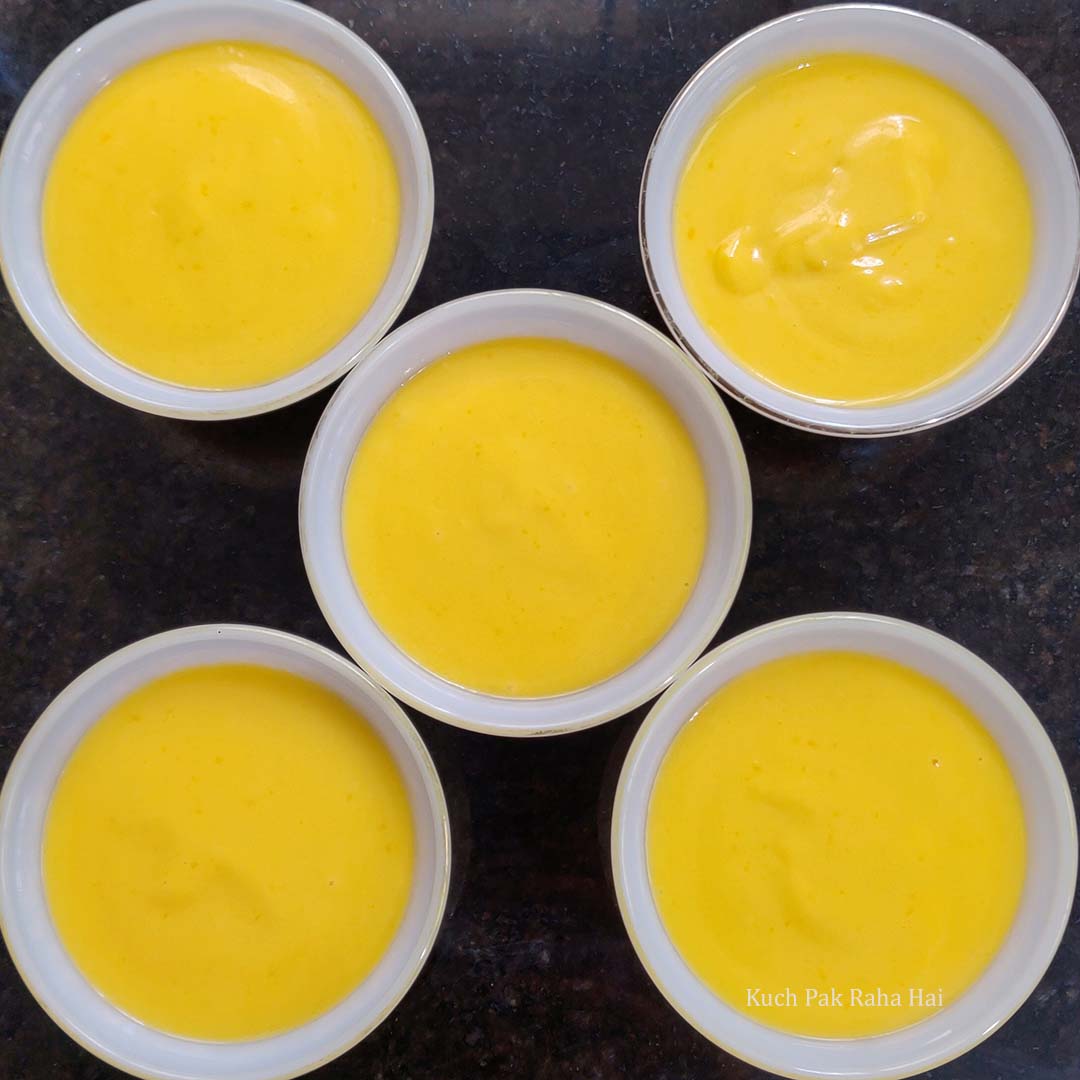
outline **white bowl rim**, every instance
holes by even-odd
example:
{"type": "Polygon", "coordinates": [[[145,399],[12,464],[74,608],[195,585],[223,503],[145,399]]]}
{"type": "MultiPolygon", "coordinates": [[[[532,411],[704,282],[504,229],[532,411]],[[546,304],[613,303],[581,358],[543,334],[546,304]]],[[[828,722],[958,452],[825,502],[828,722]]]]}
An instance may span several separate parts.
{"type": "MultiPolygon", "coordinates": [[[[642,262],[652,298],[672,336],[712,381],[742,404],[765,417],[797,429],[832,436],[852,438],[880,438],[912,433],[935,427],[968,414],[993,399],[1015,382],[1042,354],[1068,313],[1080,276],[1080,235],[1077,241],[1070,277],[1051,320],[1009,371],[968,400],[951,407],[939,409],[914,422],[861,425],[851,421],[814,419],[796,416],[760,401],[756,394],[739,388],[712,366],[690,342],[676,320],[663,296],[650,253],[646,222],[646,201],[650,174],[661,135],[692,92],[716,68],[727,62],[732,52],[758,36],[786,24],[842,12],[867,14],[877,12],[906,17],[925,26],[956,34],[996,57],[1022,81],[1051,117],[1070,167],[1074,202],[1080,203],[1080,172],[1062,123],[1036,86],[1017,65],[983,38],[943,18],[921,11],[890,4],[853,2],[823,4],[791,12],[759,24],[726,44],[695,71],[666,109],[647,152],[640,185],[637,221],[642,262]]],[[[803,408],[815,404],[804,397],[773,387],[782,397],[803,408]]],[[[766,384],[747,369],[749,382],[766,384]]],[[[848,410],[857,418],[858,407],[848,410]]],[[[714,343],[715,353],[724,352],[714,343]]]]}
{"type": "MultiPolygon", "coordinates": [[[[314,432],[301,478],[298,513],[302,555],[310,584],[325,619],[346,651],[379,685],[417,710],[453,726],[479,733],[513,737],[545,737],[585,730],[621,716],[655,696],[699,655],[716,633],[734,603],[748,559],[752,527],[752,499],[750,475],[740,437],[721,398],[683,351],[661,332],[630,313],[599,300],[564,291],[536,288],[516,288],[473,293],[432,308],[398,327],[374,348],[364,365],[352,372],[334,393],[314,432]],[[337,601],[321,586],[319,561],[314,555],[317,527],[312,504],[328,429],[336,413],[345,408],[353,387],[379,365],[382,356],[418,330],[464,313],[519,301],[558,307],[569,305],[600,320],[617,321],[641,334],[711,397],[712,420],[726,447],[732,469],[737,476],[738,504],[732,511],[742,527],[732,561],[731,587],[715,597],[710,617],[699,628],[680,663],[662,680],[600,707],[591,706],[583,718],[553,721],[543,715],[545,705],[553,707],[592,695],[645,660],[652,650],[612,678],[578,691],[541,698],[508,698],[463,688],[428,673],[458,699],[456,707],[444,707],[420,695],[405,681],[389,677],[342,625],[337,601]],[[498,703],[509,714],[525,708],[533,710],[529,723],[491,722],[470,717],[468,702],[498,703]]],[[[438,354],[417,357],[411,374],[442,356],[438,354]]],[[[395,644],[373,621],[373,636],[397,649],[395,644]]],[[[354,586],[347,607],[364,609],[354,586]]],[[[661,641],[680,624],[682,613],[661,641]]],[[[344,547],[338,529],[335,544],[344,547]]]]}
{"type": "MultiPolygon", "coordinates": [[[[434,176],[428,143],[413,102],[390,67],[365,40],[330,15],[294,0],[142,0],[101,20],[65,47],[42,71],[17,108],[0,147],[0,273],[21,319],[44,350],[69,373],[107,398],[147,413],[189,420],[227,420],[263,414],[298,402],[331,384],[360,362],[390,328],[411,296],[424,265],[431,240],[434,215],[434,176]],[[257,19],[269,13],[328,37],[375,76],[389,96],[407,142],[417,186],[416,234],[408,254],[408,271],[394,291],[386,294],[386,281],[372,303],[338,342],[301,368],[265,383],[225,390],[190,387],[155,378],[112,358],[71,318],[81,338],[80,351],[100,353],[114,365],[138,376],[139,392],[126,390],[87,370],[80,359],[59,347],[36,313],[36,305],[21,286],[18,267],[27,255],[2,244],[10,189],[20,182],[19,148],[32,138],[34,124],[50,93],[90,49],[107,48],[111,40],[138,33],[143,26],[161,19],[186,18],[224,10],[257,19]],[[381,312],[377,323],[363,341],[350,343],[344,360],[316,377],[302,380],[298,377],[344,345],[373,310],[381,312]],[[168,401],[155,398],[155,386],[168,391],[168,401]],[[276,390],[282,383],[299,384],[276,390]]],[[[406,234],[402,226],[399,243],[406,234]]]]}
{"type": "MultiPolygon", "coordinates": [[[[620,914],[636,955],[650,979],[671,1007],[705,1038],[729,1054],[767,1072],[794,1080],[904,1080],[957,1059],[993,1034],[1025,1004],[1052,963],[1069,922],[1076,887],[1077,867],[1077,823],[1068,780],[1050,737],[1023,698],[999,672],[972,651],[940,633],[903,619],[857,611],[828,611],[782,618],[747,630],[706,653],[668,688],[648,713],[635,734],[622,765],[612,807],[610,849],[613,885],[620,914]],[[643,746],[673,698],[699,681],[709,682],[709,673],[735,653],[792,631],[825,629],[840,625],[870,629],[895,640],[924,645],[951,664],[963,665],[987,682],[998,701],[1014,709],[1016,728],[1049,773],[1055,825],[1061,830],[1065,852],[1055,882],[1058,887],[1044,939],[1046,947],[1028,961],[1025,979],[1011,987],[1007,998],[995,1002],[990,1016],[977,1027],[969,1030],[919,1059],[895,1061],[890,1067],[859,1068],[831,1063],[818,1068],[805,1065],[807,1047],[867,1043],[915,1032],[942,1014],[936,1013],[914,1025],[878,1036],[833,1039],[794,1035],[748,1020],[723,1002],[725,1010],[787,1044],[781,1055],[764,1060],[699,1021],[655,969],[652,954],[632,915],[632,904],[641,900],[655,908],[650,888],[643,897],[635,884],[630,884],[623,852],[628,828],[644,828],[652,790],[629,792],[643,746]]],[[[660,757],[661,763],[673,739],[692,714],[685,716],[666,741],[660,757]]],[[[814,645],[800,645],[780,654],[792,656],[814,650],[814,645]]],[[[680,957],[680,961],[700,989],[713,994],[680,957]]],[[[958,1003],[976,989],[982,976],[957,999],[958,1003]]],[[[712,693],[727,680],[720,680],[707,691],[712,693]]]]}
{"type": "MultiPolygon", "coordinates": [[[[249,624],[221,623],[194,625],[156,633],[115,650],[82,671],[53,698],[28,731],[16,751],[0,789],[0,840],[6,834],[26,766],[38,743],[47,738],[47,719],[70,708],[88,687],[116,671],[158,651],[193,642],[206,642],[223,638],[233,642],[276,645],[303,656],[361,687],[381,709],[414,757],[436,826],[435,835],[434,893],[422,934],[411,946],[411,960],[377,1010],[345,1040],[320,1049],[307,1064],[285,1071],[270,1071],[260,1074],[267,1080],[292,1080],[337,1058],[359,1044],[389,1017],[419,976],[429,958],[444,920],[449,894],[452,860],[449,814],[441,781],[425,742],[399,704],[352,662],[316,642],[281,630],[249,624]]],[[[7,878],[7,863],[0,861],[0,931],[16,971],[41,1009],[74,1042],[107,1064],[144,1080],[186,1080],[181,1073],[136,1068],[110,1047],[90,1040],[67,1014],[51,1007],[35,980],[29,978],[20,953],[12,948],[7,923],[7,913],[15,887],[7,878]]],[[[253,1042],[269,1042],[318,1022],[318,1018],[290,1031],[253,1042]]],[[[177,1038],[148,1027],[149,1031],[173,1040],[177,1038]]],[[[230,1048],[244,1044],[222,1043],[230,1048]]],[[[206,1040],[180,1040],[201,1043],[206,1040]]]]}

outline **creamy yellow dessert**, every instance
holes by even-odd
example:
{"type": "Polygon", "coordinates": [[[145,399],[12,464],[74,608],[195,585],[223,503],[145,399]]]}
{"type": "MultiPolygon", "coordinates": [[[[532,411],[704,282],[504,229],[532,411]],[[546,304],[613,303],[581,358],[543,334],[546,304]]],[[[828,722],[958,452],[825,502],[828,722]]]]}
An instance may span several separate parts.
{"type": "Polygon", "coordinates": [[[281,49],[252,43],[218,42],[191,46],[144,61],[118,76],[89,101],[59,144],[44,189],[43,229],[46,258],[59,296],[85,332],[114,358],[157,379],[199,388],[234,388],[263,384],[300,369],[336,344],[367,311],[384,283],[396,249],[401,209],[398,180],[388,142],[370,111],[345,84],[315,64],[281,49]]]}
{"type": "Polygon", "coordinates": [[[979,977],[1003,942],[1018,907],[1025,874],[1025,824],[1017,786],[997,745],[972,712],[951,693],[927,677],[887,659],[852,652],[817,652],[779,659],[737,676],[719,690],[675,737],[661,765],[651,797],[647,826],[648,866],[654,897],[669,936],[690,967],[723,1001],[768,1026],[805,1035],[831,1037],[871,1036],[901,1028],[952,1003],[979,977]]]}
{"type": "Polygon", "coordinates": [[[543,696],[577,690],[617,674],[649,650],[674,623],[695,585],[704,554],[708,509],[703,470],[691,437],[673,407],[648,381],[611,356],[558,339],[522,338],[491,341],[459,350],[430,364],[386,401],[360,442],[343,495],[343,532],[350,565],[362,601],[387,635],[407,654],[434,673],[462,686],[505,696],[543,696]]]}
{"type": "Polygon", "coordinates": [[[113,1004],[148,1025],[181,1036],[214,1040],[250,1039],[294,1028],[334,1007],[371,973],[394,937],[408,902],[413,875],[414,826],[405,783],[388,749],[365,719],[331,692],[298,676],[256,665],[193,667],[142,686],[105,713],[79,742],[59,779],[45,825],[43,868],[47,900],[59,936],[85,978],[113,1004]]]}
{"type": "Polygon", "coordinates": [[[963,372],[997,339],[1023,295],[1031,263],[1032,209],[1025,176],[1015,154],[993,123],[959,93],[922,71],[871,55],[819,55],[758,76],[731,99],[698,136],[678,185],[673,220],[676,259],[684,288],[699,319],[730,356],[760,377],[785,390],[820,401],[850,405],[891,402],[923,393],[963,372]]]}

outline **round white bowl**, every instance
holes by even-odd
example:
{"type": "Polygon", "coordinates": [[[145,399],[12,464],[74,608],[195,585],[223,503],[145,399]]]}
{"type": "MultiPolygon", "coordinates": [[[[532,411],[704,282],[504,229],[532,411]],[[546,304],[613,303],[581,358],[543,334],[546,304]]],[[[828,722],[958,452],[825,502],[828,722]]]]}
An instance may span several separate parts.
{"type": "Polygon", "coordinates": [[[152,1080],[279,1080],[300,1075],[340,1055],[370,1033],[392,1010],[417,977],[433,945],[445,909],[450,869],[450,843],[447,811],[439,778],[423,742],[399,706],[348,661],[320,646],[286,633],[251,626],[209,625],[176,630],[147,638],[112,654],[83,673],[58,696],[34,724],[15,757],[0,796],[0,924],[7,947],[25,983],[51,1018],[80,1045],[115,1067],[152,1080]],[[412,893],[401,926],[378,966],[345,1000],[321,1017],[287,1033],[248,1042],[207,1042],[176,1037],[145,1026],[114,1007],[87,982],[67,954],[50,918],[42,879],[41,850],[45,820],[57,779],[78,741],[110,706],[148,681],[185,667],[221,663],[252,663],[292,672],[327,687],[362,713],[386,743],[402,773],[412,806],[416,835],[416,863],[412,893]]]}
{"type": "Polygon", "coordinates": [[[645,163],[639,210],[639,229],[644,267],[656,304],[674,336],[720,386],[746,405],[767,416],[793,426],[825,434],[856,437],[893,435],[929,427],[966,414],[1003,390],[1040,355],[1069,307],[1080,267],[1080,188],[1075,161],[1064,133],[1049,106],[1022,72],[990,45],[954,25],[918,12],[887,6],[852,4],[812,8],[759,26],[722,49],[695,74],[672,103],[658,130],[645,163]],[[1035,213],[1033,261],[1027,289],[1005,331],[976,362],[956,378],[922,395],[890,404],[845,407],[823,403],[785,391],[752,373],[721,347],[698,318],[682,286],[672,239],[672,209],[686,159],[704,126],[731,95],[763,69],[827,51],[879,54],[924,70],[955,88],[993,120],[1012,146],[1027,177],[1035,213]]]}
{"type": "Polygon", "coordinates": [[[1076,822],[1067,780],[1048,736],[1028,706],[1000,675],[969,651],[939,634],[903,621],[868,614],[828,613],[781,620],[743,634],[707,654],[665,693],[643,722],[624,762],[614,804],[611,843],[615,885],[622,916],[639,957],[655,984],[678,1012],[701,1033],[733,1055],[773,1073],[802,1080],[891,1080],[911,1076],[949,1061],[986,1039],[1024,1003],[1049,965],[1064,932],[1073,899],[1077,868],[1076,822]],[[849,1039],[820,1039],[788,1034],[762,1025],[724,1003],[695,976],[668,937],[652,895],[647,864],[646,825],[653,784],[669,746],[682,727],[723,684],[743,672],[780,657],[817,650],[848,650],[883,656],[912,667],[948,688],[977,714],[1006,757],[1021,796],[1027,833],[1027,868],[1020,906],[1007,938],[987,970],[965,994],[938,1013],[907,1028],[886,1035],[849,1039]]]}
{"type": "Polygon", "coordinates": [[[22,317],[43,347],[76,377],[108,397],[144,411],[189,419],[225,419],[272,411],[310,395],[341,376],[387,331],[411,294],[427,253],[433,218],[433,177],[427,142],[412,103],[391,70],[367,44],[334,19],[291,0],[146,0],[102,21],[64,50],[39,77],[18,109],[0,152],[0,262],[5,282],[22,317]],[[262,385],[228,390],[193,389],[154,378],[117,361],[98,346],[71,317],[54,287],[43,250],[40,197],[58,141],[90,98],[120,72],[152,56],[190,44],[217,40],[245,40],[286,48],[322,66],[355,91],[371,111],[389,141],[401,190],[401,225],[396,253],[384,284],[369,309],[335,346],[301,369],[262,385]]]}
{"type": "Polygon", "coordinates": [[[478,294],[442,305],[408,322],[385,339],[339,388],[318,425],[305,463],[300,492],[300,536],[307,573],[325,617],[347,651],[376,681],[420,711],[462,728],[500,735],[552,735],[587,728],[623,714],[658,693],[706,647],[731,606],[745,567],[751,528],[750,481],[739,437],[717,392],[671,340],[628,313],[582,296],[542,290],[510,290],[478,294]],[[461,687],[430,672],[401,651],[367,612],[349,571],[342,530],[342,496],[349,468],[366,428],[387,399],[423,367],[452,351],[482,341],[515,336],[549,337],[571,341],[609,353],[651,381],[680,414],[695,443],[704,468],[710,507],[705,556],[699,579],[683,611],[666,635],[631,667],[599,684],[569,694],[530,698],[499,697],[461,687]]]}

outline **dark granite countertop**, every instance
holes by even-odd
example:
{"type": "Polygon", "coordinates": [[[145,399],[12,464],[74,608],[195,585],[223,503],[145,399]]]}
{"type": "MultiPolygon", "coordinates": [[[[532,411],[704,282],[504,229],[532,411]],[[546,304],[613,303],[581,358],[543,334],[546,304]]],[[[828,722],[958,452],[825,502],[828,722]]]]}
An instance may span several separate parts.
{"type": "MultiPolygon", "coordinates": [[[[257,420],[203,425],[157,418],[118,406],[75,381],[38,348],[5,295],[0,304],[0,768],[48,701],[84,668],[116,648],[157,631],[197,622],[240,621],[278,627],[338,648],[313,599],[301,563],[296,521],[297,484],[307,443],[328,394],[257,420]]],[[[826,609],[862,609],[903,617],[935,628],[974,650],[1008,677],[1039,714],[1060,753],[1076,796],[1080,782],[1080,473],[1079,320],[1074,309],[1044,356],[1014,387],[973,415],[926,434],[883,441],[845,441],[800,434],[730,405],[746,448],[756,496],[754,539],[744,584],[720,639],[781,616],[826,609]]],[[[646,0],[325,0],[317,5],[354,29],[387,59],[412,96],[431,142],[437,194],[431,253],[405,316],[474,290],[547,285],[600,298],[659,323],[640,265],[635,219],[643,157],[664,109],[693,70],[734,36],[797,5],[646,0]]],[[[448,789],[454,822],[457,885],[433,958],[397,1011],[368,1040],[317,1075],[376,1078],[745,1078],[763,1075],[714,1048],[667,1007],[632,953],[608,882],[607,816],[613,779],[640,712],[587,733],[548,741],[508,741],[467,734],[418,717],[448,789]]],[[[1074,914],[1063,945],[1041,986],[1002,1032],[932,1076],[950,1080],[1076,1080],[1080,1075],[1080,915],[1074,914]]],[[[1075,147],[1080,139],[1080,2],[1076,0],[966,0],[920,5],[985,37],[1028,73],[1056,111],[1075,147]]],[[[64,45],[122,4],[104,0],[0,0],[0,119],[5,123],[36,76],[64,45]]],[[[118,1076],[63,1036],[36,1006],[4,954],[0,958],[0,1080],[118,1076]]]]}

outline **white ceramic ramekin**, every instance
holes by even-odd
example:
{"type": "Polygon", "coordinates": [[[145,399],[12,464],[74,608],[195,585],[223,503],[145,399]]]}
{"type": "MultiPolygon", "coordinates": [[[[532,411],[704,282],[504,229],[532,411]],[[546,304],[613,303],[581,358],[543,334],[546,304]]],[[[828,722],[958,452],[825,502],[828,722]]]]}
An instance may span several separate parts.
{"type": "Polygon", "coordinates": [[[478,294],[442,305],[410,321],[385,339],[337,390],[315,432],[301,482],[300,535],[307,572],[321,609],[343,646],[376,681],[417,709],[454,725],[486,733],[523,736],[559,734],[592,726],[624,713],[655,695],[700,654],[717,630],[732,603],[745,566],[751,527],[750,481],[739,437],[718,394],[688,359],[670,340],[627,312],[585,297],[543,290],[510,290],[478,294]],[[652,382],[679,412],[697,447],[705,472],[709,501],[707,548],[699,579],[682,613],[659,643],[629,668],[605,681],[574,693],[538,698],[506,698],[480,693],[451,683],[418,665],[391,641],[367,612],[349,571],[342,532],[342,493],[354,454],[367,427],[385,401],[424,366],[458,348],[492,339],[517,336],[560,338],[601,350],[622,361],[652,382]]]}
{"type": "Polygon", "coordinates": [[[33,85],[12,121],[0,157],[0,261],[5,282],[24,321],[47,351],[76,377],[107,396],[143,411],[191,419],[225,419],[270,411],[306,397],[341,376],[387,331],[411,294],[427,253],[433,218],[433,176],[427,142],[412,103],[391,70],[367,44],[334,19],[291,0],[147,0],[102,21],[64,50],[33,85]],[[42,245],[41,196],[55,148],[73,119],[92,96],[120,72],[154,55],[190,44],[215,40],[244,40],[284,47],[324,67],[356,92],[377,119],[391,147],[401,190],[401,226],[396,253],[382,288],[365,314],[333,348],[301,369],[259,386],[228,390],[194,389],[158,380],[117,361],[95,344],[70,316],[52,284],[42,245]]]}
{"type": "Polygon", "coordinates": [[[623,767],[613,809],[612,854],[615,886],[622,915],[640,960],[671,1005],[705,1036],[735,1056],[781,1076],[811,1080],[893,1080],[914,1075],[958,1057],[994,1032],[1022,1005],[1048,967],[1064,932],[1073,899],[1077,868],[1076,821],[1067,781],[1053,746],[1034,714],[1007,681],[969,651],[936,633],[903,621],[868,614],[828,613],[781,620],[743,634],[707,654],[662,696],[639,729],[623,767]],[[680,729],[723,684],[743,672],[779,657],[819,650],[850,650],[888,657],[923,672],[952,691],[977,714],[1004,754],[1021,794],[1027,832],[1027,870],[1020,906],[1011,930],[995,959],[973,987],[942,1011],[906,1029],[880,1036],[852,1039],[810,1038],[784,1033],[758,1023],[724,1003],[698,979],[669,940],[651,893],[647,863],[646,824],[653,783],[669,746],[680,729]]]}
{"type": "Polygon", "coordinates": [[[401,708],[348,661],[318,645],[279,631],[247,626],[213,625],[181,629],[144,639],[105,658],[72,682],[39,717],[16,755],[0,796],[0,923],[10,954],[29,989],[52,1019],[78,1043],[108,1063],[137,1076],[162,1080],[285,1080],[324,1064],[359,1042],[388,1015],[415,980],[433,945],[445,909],[450,869],[450,844],[447,811],[440,781],[424,744],[401,708]],[[401,925],[386,954],[369,977],[332,1011],[294,1030],[265,1039],[233,1043],[196,1041],[165,1034],[135,1021],[109,1003],[81,975],[66,952],[49,916],[42,878],[41,851],[44,824],[57,778],[80,738],[111,705],[151,679],[186,667],[222,663],[247,663],[271,666],[316,681],[345,699],[367,718],[392,752],[408,788],[416,832],[416,862],[412,894],[401,925]]]}
{"type": "Polygon", "coordinates": [[[1002,391],[1038,357],[1068,309],[1080,267],[1080,193],[1076,165],[1065,135],[1049,106],[1020,70],[984,41],[942,20],[904,8],[846,3],[801,11],[759,26],[722,49],[693,76],[671,105],[658,130],[646,161],[640,197],[639,224],[644,268],[657,305],[675,337],[718,384],[741,402],[773,419],[818,433],[857,437],[893,435],[933,426],[967,413],[1002,391]],[[753,374],[720,346],[698,318],[681,284],[672,239],[672,208],[685,161],[703,127],[727,99],[758,72],[797,58],[838,51],[879,54],[923,69],[957,89],[997,124],[1020,160],[1031,191],[1035,220],[1033,263],[1026,292],[1002,335],[975,364],[956,378],[923,395],[891,404],[844,407],[815,401],[785,391],[753,374]]]}

